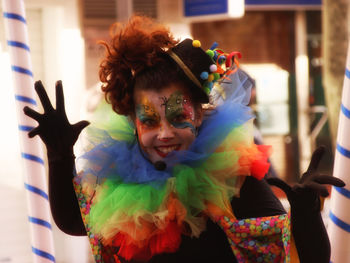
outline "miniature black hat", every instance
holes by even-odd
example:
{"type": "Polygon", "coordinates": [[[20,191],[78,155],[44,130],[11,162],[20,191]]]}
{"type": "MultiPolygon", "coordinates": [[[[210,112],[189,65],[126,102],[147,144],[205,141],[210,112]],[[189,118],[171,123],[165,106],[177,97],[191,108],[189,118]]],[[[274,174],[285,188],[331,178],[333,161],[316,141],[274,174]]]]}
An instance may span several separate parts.
{"type": "Polygon", "coordinates": [[[232,69],[234,66],[234,56],[236,55],[240,56],[239,52],[233,52],[230,54],[226,54],[221,50],[216,48],[218,43],[214,43],[212,47],[205,52],[201,47],[201,43],[197,40],[185,39],[167,52],[169,55],[177,64],[181,68],[188,78],[192,81],[202,94],[205,102],[209,102],[209,94],[215,82],[221,79],[226,75],[230,74],[234,71],[232,69]]]}
{"type": "MultiPolygon", "coordinates": [[[[199,89],[203,96],[205,101],[207,102],[209,101],[208,96],[209,93],[204,90],[204,85],[207,80],[210,73],[210,66],[215,67],[215,63],[206,53],[200,46],[199,40],[185,39],[177,45],[167,52],[170,56],[178,65],[182,69],[186,75],[199,89]],[[201,74],[206,77],[207,78],[201,78],[201,74]]],[[[214,67],[214,72],[216,69],[214,67]]]]}

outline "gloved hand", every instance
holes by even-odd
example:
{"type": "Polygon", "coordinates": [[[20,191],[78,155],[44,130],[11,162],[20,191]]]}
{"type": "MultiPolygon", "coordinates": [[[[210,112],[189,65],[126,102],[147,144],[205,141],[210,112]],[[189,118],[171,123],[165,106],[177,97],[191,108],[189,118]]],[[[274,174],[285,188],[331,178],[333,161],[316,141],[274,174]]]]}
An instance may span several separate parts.
{"type": "Polygon", "coordinates": [[[49,157],[54,158],[60,158],[69,155],[73,153],[73,146],[82,130],[90,123],[86,121],[81,121],[73,125],[70,124],[67,118],[65,110],[62,84],[61,80],[56,82],[56,109],[54,109],[49,99],[41,81],[37,81],[35,84],[35,88],[44,109],[44,113],[41,114],[26,106],[23,110],[26,115],[37,121],[39,125],[28,133],[30,139],[38,134],[46,146],[48,151],[49,157]]]}
{"type": "Polygon", "coordinates": [[[291,206],[291,217],[292,233],[294,238],[300,261],[308,263],[317,262],[329,262],[330,256],[330,246],[328,236],[321,217],[320,210],[320,196],[327,197],[329,194],[325,184],[329,184],[339,187],[345,186],[344,182],[338,178],[331,176],[318,174],[316,171],[325,149],[324,147],[320,147],[314,151],[311,161],[307,170],[302,176],[299,182],[292,187],[279,178],[268,178],[267,180],[269,184],[279,187],[285,192],[291,206]]]}
{"type": "Polygon", "coordinates": [[[28,133],[29,138],[38,135],[46,145],[49,164],[49,197],[52,215],[58,227],[67,234],[76,235],[85,235],[86,233],[84,225],[82,221],[80,212],[72,181],[75,168],[74,163],[75,155],[74,157],[73,147],[82,129],[90,123],[86,121],[81,121],[73,125],[69,123],[65,112],[63,90],[61,81],[56,81],[56,109],[54,109],[41,82],[38,80],[35,84],[35,89],[39,97],[45,112],[41,114],[28,107],[23,108],[25,114],[37,121],[39,125],[28,133]]]}
{"type": "Polygon", "coordinates": [[[336,186],[341,187],[345,186],[344,182],[340,179],[332,176],[318,174],[316,171],[319,163],[325,150],[325,148],[321,146],[314,151],[311,161],[307,170],[302,176],[299,182],[293,186],[289,185],[282,180],[276,177],[271,178],[267,178],[267,180],[270,185],[274,185],[280,188],[285,192],[288,199],[290,203],[292,211],[296,209],[304,211],[311,211],[320,212],[320,205],[319,196],[326,197],[329,195],[327,188],[324,184],[328,184],[336,186]]]}

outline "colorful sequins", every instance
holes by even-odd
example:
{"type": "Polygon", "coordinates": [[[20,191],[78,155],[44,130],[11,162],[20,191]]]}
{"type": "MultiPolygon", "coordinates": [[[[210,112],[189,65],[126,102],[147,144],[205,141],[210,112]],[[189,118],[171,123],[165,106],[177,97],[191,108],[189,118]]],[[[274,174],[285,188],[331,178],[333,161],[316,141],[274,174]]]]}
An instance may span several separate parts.
{"type": "Polygon", "coordinates": [[[248,262],[257,262],[282,263],[290,261],[289,253],[290,247],[290,215],[280,215],[276,216],[238,220],[224,216],[218,218],[218,224],[223,229],[227,236],[233,251],[239,263],[248,262]]]}
{"type": "Polygon", "coordinates": [[[89,225],[89,215],[91,206],[91,202],[94,192],[91,192],[91,184],[82,184],[79,176],[76,176],[73,181],[73,184],[79,204],[83,222],[85,226],[87,234],[94,258],[96,263],[109,263],[120,262],[117,256],[113,255],[112,257],[108,256],[108,258],[102,253],[101,249],[102,245],[100,240],[98,236],[91,232],[91,229],[89,225]]]}

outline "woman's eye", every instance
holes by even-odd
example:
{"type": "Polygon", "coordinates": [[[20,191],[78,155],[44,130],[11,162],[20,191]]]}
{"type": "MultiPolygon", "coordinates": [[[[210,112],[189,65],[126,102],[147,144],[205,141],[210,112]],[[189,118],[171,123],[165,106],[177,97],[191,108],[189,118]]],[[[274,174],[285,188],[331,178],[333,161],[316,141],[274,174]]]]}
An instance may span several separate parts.
{"type": "Polygon", "coordinates": [[[181,114],[182,115],[178,115],[172,120],[175,122],[182,122],[187,118],[185,116],[181,114]]]}
{"type": "Polygon", "coordinates": [[[144,124],[147,126],[155,126],[156,125],[156,121],[151,119],[147,119],[143,121],[143,125],[144,124]]]}

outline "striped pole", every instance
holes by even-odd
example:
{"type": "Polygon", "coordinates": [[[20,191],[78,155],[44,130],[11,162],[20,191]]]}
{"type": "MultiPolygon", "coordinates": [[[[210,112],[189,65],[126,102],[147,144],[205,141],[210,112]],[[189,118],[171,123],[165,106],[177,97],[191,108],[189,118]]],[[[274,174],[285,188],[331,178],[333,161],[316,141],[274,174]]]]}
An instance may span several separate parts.
{"type": "Polygon", "coordinates": [[[27,25],[25,17],[24,0],[3,0],[3,12],[7,36],[7,43],[10,51],[11,65],[14,84],[16,105],[20,134],[21,155],[23,162],[25,187],[27,194],[28,211],[29,215],[28,217],[31,233],[31,242],[34,262],[46,263],[49,262],[55,262],[49,202],[47,192],[47,184],[46,175],[41,144],[38,138],[29,139],[26,133],[38,124],[35,121],[23,114],[23,109],[25,105],[35,109],[37,105],[35,98],[34,88],[34,84],[28,39],[27,25]]]}
{"type": "Polygon", "coordinates": [[[337,142],[334,165],[333,175],[341,179],[345,182],[346,186],[343,188],[334,187],[332,193],[329,219],[330,218],[329,226],[328,230],[331,243],[331,262],[336,263],[350,262],[350,42],[349,44],[346,67],[343,87],[341,108],[338,127],[337,142]]]}

